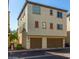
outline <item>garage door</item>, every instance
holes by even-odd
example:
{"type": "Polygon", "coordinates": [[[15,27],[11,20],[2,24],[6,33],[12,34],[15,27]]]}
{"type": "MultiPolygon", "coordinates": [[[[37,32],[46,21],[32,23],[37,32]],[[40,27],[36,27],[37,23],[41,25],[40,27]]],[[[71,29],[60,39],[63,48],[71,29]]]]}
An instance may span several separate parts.
{"type": "Polygon", "coordinates": [[[52,48],[63,47],[63,39],[61,38],[47,38],[47,46],[48,48],[52,48]]]}
{"type": "Polygon", "coordinates": [[[42,48],[42,38],[31,38],[30,43],[30,47],[33,49],[38,48],[42,48]]]}

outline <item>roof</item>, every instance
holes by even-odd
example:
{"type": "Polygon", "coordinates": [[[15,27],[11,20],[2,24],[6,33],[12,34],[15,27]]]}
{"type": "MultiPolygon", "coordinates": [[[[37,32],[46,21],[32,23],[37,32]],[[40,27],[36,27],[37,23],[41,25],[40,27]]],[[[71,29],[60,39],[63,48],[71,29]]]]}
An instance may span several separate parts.
{"type": "Polygon", "coordinates": [[[50,8],[63,11],[66,12],[68,11],[60,8],[58,8],[54,7],[42,4],[30,1],[26,1],[18,17],[18,19],[19,19],[21,15],[27,4],[28,3],[37,5],[42,6],[49,8],[50,8]]]}

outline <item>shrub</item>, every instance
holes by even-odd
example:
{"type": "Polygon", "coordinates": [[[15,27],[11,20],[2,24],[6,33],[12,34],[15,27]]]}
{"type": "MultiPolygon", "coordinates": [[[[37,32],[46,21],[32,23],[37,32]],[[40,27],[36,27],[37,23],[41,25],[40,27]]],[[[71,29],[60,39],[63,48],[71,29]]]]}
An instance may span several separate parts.
{"type": "Polygon", "coordinates": [[[16,50],[20,50],[23,49],[22,45],[21,44],[17,44],[16,49],[16,50]]]}

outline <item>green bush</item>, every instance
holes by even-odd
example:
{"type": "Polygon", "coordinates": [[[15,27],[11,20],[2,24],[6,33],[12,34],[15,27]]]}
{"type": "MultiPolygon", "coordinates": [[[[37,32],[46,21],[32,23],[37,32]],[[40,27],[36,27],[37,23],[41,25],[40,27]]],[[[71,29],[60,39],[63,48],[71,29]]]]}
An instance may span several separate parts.
{"type": "Polygon", "coordinates": [[[23,49],[22,45],[21,44],[17,44],[16,49],[16,50],[20,50],[23,49]]]}

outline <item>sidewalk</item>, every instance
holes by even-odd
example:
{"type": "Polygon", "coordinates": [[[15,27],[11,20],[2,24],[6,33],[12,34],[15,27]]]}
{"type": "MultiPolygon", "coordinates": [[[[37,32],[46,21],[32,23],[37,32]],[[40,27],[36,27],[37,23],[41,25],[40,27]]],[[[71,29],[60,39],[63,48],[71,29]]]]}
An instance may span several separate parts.
{"type": "Polygon", "coordinates": [[[46,52],[52,55],[56,55],[66,57],[70,58],[70,53],[63,53],[51,52],[46,52]]]}

